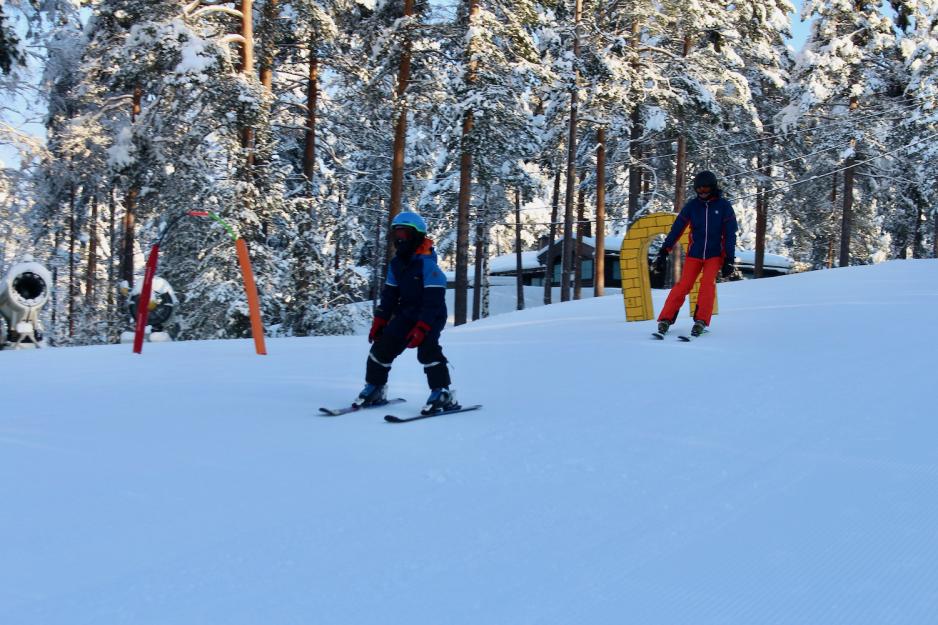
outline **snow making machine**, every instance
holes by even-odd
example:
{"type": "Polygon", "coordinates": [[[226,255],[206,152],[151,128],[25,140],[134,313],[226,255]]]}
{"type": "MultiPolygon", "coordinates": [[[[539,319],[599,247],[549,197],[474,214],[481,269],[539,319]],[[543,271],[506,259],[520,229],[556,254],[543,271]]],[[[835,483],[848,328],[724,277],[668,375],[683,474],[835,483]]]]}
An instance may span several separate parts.
{"type": "Polygon", "coordinates": [[[0,315],[6,323],[6,330],[0,337],[0,349],[7,347],[20,348],[39,348],[42,340],[42,327],[39,317],[40,311],[49,299],[53,281],[49,271],[30,256],[25,256],[23,260],[12,265],[0,281],[0,315]]]}
{"type": "MultiPolygon", "coordinates": [[[[170,342],[172,338],[169,331],[171,327],[178,299],[170,283],[162,277],[155,276],[152,283],[145,339],[151,342],[170,342]]],[[[126,313],[132,324],[136,324],[136,311],[142,288],[143,280],[136,280],[132,291],[125,282],[121,284],[120,290],[126,301],[126,313]]],[[[133,343],[134,337],[134,331],[126,331],[121,334],[121,343],[133,343]]]]}

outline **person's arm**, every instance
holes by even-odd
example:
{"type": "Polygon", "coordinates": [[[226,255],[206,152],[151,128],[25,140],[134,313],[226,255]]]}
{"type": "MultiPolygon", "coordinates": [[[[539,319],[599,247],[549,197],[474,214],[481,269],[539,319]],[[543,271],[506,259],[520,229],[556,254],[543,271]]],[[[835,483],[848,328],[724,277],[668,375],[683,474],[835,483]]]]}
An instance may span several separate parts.
{"type": "Polygon", "coordinates": [[[735,271],[735,246],[737,227],[737,222],[736,217],[731,205],[727,201],[722,227],[723,249],[722,265],[721,272],[724,278],[728,278],[732,276],[735,271]]]}
{"type": "Polygon", "coordinates": [[[691,200],[682,208],[674,222],[661,248],[665,254],[670,253],[682,235],[685,229],[689,226],[690,222],[689,214],[690,210],[691,200]]]}
{"type": "Polygon", "coordinates": [[[423,258],[423,290],[422,305],[419,320],[429,326],[445,311],[445,295],[447,283],[445,275],[434,260],[423,258]]]}
{"type": "Polygon", "coordinates": [[[432,325],[445,311],[446,277],[434,261],[428,258],[423,258],[423,287],[422,302],[418,320],[405,337],[408,349],[418,347],[432,329],[432,325]]]}
{"type": "Polygon", "coordinates": [[[731,262],[735,262],[735,255],[736,237],[738,226],[736,216],[731,204],[727,200],[727,209],[725,212],[723,222],[723,250],[724,260],[731,262]]]}
{"type": "Polygon", "coordinates": [[[400,290],[393,269],[393,262],[388,267],[388,272],[386,281],[382,289],[380,297],[380,302],[375,311],[375,316],[383,319],[386,321],[390,319],[399,306],[400,294],[400,290]]]}

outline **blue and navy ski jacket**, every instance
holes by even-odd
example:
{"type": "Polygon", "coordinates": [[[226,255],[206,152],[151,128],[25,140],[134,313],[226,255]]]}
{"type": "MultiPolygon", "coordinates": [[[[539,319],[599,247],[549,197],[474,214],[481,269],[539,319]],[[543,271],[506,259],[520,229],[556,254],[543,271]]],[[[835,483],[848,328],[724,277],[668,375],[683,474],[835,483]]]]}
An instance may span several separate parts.
{"type": "Polygon", "coordinates": [[[664,249],[669,253],[688,226],[690,229],[687,256],[704,260],[715,257],[733,260],[735,256],[735,246],[737,227],[737,220],[732,206],[717,189],[709,200],[704,200],[694,196],[681,210],[663,244],[664,249]]]}
{"type": "Polygon", "coordinates": [[[428,238],[408,261],[395,256],[390,263],[386,282],[382,291],[380,304],[376,311],[376,316],[390,320],[392,316],[404,318],[410,322],[407,329],[418,321],[422,321],[438,332],[446,325],[447,311],[445,301],[446,279],[444,274],[437,264],[437,256],[431,242],[428,238]]]}

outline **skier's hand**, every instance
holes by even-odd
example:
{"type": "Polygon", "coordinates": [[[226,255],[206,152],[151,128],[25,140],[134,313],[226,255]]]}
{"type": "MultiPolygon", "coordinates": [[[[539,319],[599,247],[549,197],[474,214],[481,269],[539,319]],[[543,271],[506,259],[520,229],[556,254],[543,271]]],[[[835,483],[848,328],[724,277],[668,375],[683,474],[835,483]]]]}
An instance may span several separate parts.
{"type": "Polygon", "coordinates": [[[372,323],[371,329],[368,336],[369,343],[372,343],[380,337],[383,331],[384,327],[388,324],[388,320],[381,317],[375,316],[372,323]]]}
{"type": "Polygon", "coordinates": [[[722,267],[722,275],[724,278],[728,278],[734,273],[735,269],[734,259],[728,259],[728,258],[724,260],[722,267]]]}
{"type": "Polygon", "coordinates": [[[426,336],[426,334],[432,329],[429,325],[422,321],[418,321],[406,336],[404,339],[408,341],[407,346],[409,348],[416,348],[422,343],[426,336]]]}

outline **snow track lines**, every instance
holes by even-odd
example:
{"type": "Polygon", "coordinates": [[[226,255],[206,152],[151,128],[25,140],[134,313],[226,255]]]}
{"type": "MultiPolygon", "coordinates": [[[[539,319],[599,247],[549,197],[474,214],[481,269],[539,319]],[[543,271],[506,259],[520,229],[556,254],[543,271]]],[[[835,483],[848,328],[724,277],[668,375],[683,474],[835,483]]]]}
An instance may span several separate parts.
{"type": "MultiPolygon", "coordinates": [[[[651,288],[647,257],[651,240],[657,235],[667,235],[676,217],[676,213],[667,212],[650,214],[642,217],[633,223],[622,243],[620,254],[621,285],[625,306],[627,321],[643,321],[655,318],[651,294],[651,288]]],[[[699,288],[699,278],[690,295],[690,316],[696,305],[699,288]]],[[[686,229],[678,241],[685,250],[688,246],[688,233],[686,229]]],[[[717,302],[715,297],[713,314],[718,313],[717,302]]]]}

